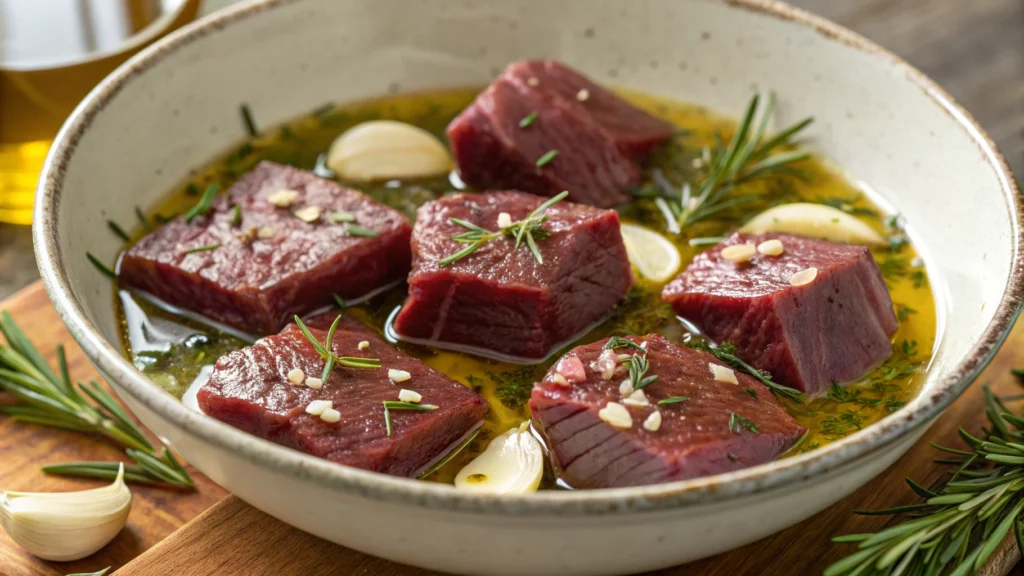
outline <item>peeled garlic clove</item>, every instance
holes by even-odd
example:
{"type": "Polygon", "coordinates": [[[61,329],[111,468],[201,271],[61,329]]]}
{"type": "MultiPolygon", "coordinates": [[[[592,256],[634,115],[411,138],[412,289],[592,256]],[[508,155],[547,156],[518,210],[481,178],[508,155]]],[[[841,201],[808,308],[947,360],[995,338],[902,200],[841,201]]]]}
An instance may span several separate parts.
{"type": "Polygon", "coordinates": [[[739,232],[749,234],[759,234],[769,232],[785,233],[849,244],[880,245],[887,243],[880,234],[865,223],[853,216],[835,208],[821,204],[809,203],[792,203],[777,206],[760,213],[741,227],[739,232]]]}
{"type": "Polygon", "coordinates": [[[461,470],[456,477],[454,483],[457,489],[494,494],[517,494],[533,492],[537,490],[543,474],[543,451],[539,443],[528,430],[528,421],[516,428],[513,428],[494,438],[483,452],[461,470]]]}
{"type": "Polygon", "coordinates": [[[451,170],[452,162],[448,151],[443,144],[427,131],[407,123],[388,120],[375,120],[361,123],[351,128],[336,138],[328,151],[327,166],[343,180],[364,181],[421,178],[446,174],[451,170]]]}
{"type": "Polygon", "coordinates": [[[0,523],[14,541],[32,554],[42,559],[61,562],[81,559],[94,553],[109,543],[123,528],[130,512],[132,496],[124,481],[124,468],[122,464],[114,482],[109,486],[83,491],[56,493],[35,493],[7,491],[0,494],[0,523]]]}

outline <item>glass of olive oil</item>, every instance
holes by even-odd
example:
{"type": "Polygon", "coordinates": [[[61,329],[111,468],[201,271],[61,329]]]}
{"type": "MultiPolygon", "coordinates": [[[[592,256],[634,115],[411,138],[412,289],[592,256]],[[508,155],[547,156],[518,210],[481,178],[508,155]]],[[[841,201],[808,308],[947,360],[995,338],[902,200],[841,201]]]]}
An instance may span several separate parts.
{"type": "Polygon", "coordinates": [[[96,83],[134,53],[160,37],[192,20],[196,15],[200,0],[0,0],[0,222],[27,224],[31,222],[33,201],[39,173],[53,137],[74,107],[96,83]]]}

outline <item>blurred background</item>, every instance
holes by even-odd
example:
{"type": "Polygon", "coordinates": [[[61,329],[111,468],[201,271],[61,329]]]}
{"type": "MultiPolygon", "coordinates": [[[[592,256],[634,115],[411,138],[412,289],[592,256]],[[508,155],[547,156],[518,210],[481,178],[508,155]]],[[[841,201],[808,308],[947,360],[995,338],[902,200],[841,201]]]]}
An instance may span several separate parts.
{"type": "MultiPolygon", "coordinates": [[[[236,0],[0,0],[0,299],[29,284],[38,277],[31,245],[31,207],[38,173],[51,140],[65,117],[96,82],[141,48],[197,17],[231,4],[236,0]]],[[[793,4],[842,24],[886,47],[944,86],[987,130],[1003,152],[1019,179],[1024,172],[1024,0],[789,0],[793,4]]]]}

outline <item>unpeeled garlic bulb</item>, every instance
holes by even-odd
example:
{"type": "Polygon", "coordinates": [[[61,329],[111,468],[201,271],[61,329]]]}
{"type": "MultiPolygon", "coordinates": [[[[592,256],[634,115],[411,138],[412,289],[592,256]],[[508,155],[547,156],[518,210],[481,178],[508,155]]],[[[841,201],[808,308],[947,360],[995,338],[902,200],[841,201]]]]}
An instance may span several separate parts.
{"type": "Polygon", "coordinates": [[[530,422],[525,422],[517,428],[513,428],[494,438],[483,452],[461,470],[456,477],[454,483],[457,489],[494,494],[517,494],[534,492],[538,489],[543,473],[543,451],[539,443],[528,430],[530,422]]]}
{"type": "Polygon", "coordinates": [[[111,485],[91,490],[57,493],[35,493],[6,491],[0,494],[0,523],[15,542],[37,557],[58,562],[81,559],[94,553],[109,543],[125,525],[131,506],[132,496],[124,481],[124,465],[111,485]]]}
{"type": "Polygon", "coordinates": [[[776,206],[760,213],[741,227],[739,232],[749,234],[759,234],[769,232],[786,233],[800,236],[816,238],[842,243],[864,245],[881,245],[886,243],[885,239],[876,231],[865,223],[850,214],[826,205],[813,203],[793,203],[776,206]]]}
{"type": "Polygon", "coordinates": [[[384,180],[421,178],[446,174],[451,170],[452,160],[446,147],[426,130],[406,123],[389,120],[375,120],[361,123],[349,129],[336,138],[329,149],[326,164],[343,180],[370,182],[384,180]]]}

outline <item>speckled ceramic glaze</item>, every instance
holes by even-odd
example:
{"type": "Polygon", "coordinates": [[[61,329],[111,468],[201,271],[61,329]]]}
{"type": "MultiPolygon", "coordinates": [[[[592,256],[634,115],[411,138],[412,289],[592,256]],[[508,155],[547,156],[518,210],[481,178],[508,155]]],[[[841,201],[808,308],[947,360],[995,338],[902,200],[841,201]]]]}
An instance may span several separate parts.
{"type": "Polygon", "coordinates": [[[476,2],[451,0],[271,0],[246,3],[198,22],[139,54],[98,86],[66,123],[52,150],[40,184],[34,231],[40,267],[47,289],[74,337],[135,413],[207,475],[253,505],[306,531],[365,552],[414,565],[467,574],[619,574],[671,566],[751,542],[814,514],[869,480],[905,452],[942,410],[969,385],[1000,344],[1016,315],[1021,292],[1020,207],[1012,177],[988,138],[942,90],[900,60],[846,30],[786,6],[766,1],[653,0],[625,2],[590,0],[476,2]],[[120,246],[105,227],[105,220],[132,221],[134,205],[150,206],[193,169],[245,137],[236,107],[247,101],[265,126],[283,121],[329,100],[344,101],[397,91],[485,84],[509,61],[526,57],[559,58],[604,82],[684,99],[736,114],[755,90],[777,90],[779,125],[814,114],[811,147],[833,159],[904,216],[924,253],[940,310],[941,334],[927,384],[905,408],[853,436],[798,457],[718,476],[656,486],[502,498],[463,494],[450,487],[384,476],[332,464],[257,439],[189,410],[146,379],[123,356],[118,345],[109,282],[84,259],[86,250],[111,262],[120,246]]]}

